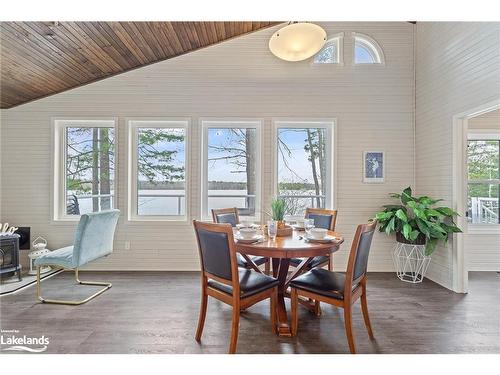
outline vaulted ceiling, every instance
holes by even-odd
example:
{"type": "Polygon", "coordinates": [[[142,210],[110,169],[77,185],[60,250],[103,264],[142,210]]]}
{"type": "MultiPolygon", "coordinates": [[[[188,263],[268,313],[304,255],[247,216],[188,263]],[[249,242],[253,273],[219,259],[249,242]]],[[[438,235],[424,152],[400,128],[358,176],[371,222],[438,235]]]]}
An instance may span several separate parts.
{"type": "Polygon", "coordinates": [[[105,78],[119,73],[177,56],[251,32],[277,24],[276,22],[0,22],[1,61],[0,80],[0,108],[8,108],[105,78]]]}

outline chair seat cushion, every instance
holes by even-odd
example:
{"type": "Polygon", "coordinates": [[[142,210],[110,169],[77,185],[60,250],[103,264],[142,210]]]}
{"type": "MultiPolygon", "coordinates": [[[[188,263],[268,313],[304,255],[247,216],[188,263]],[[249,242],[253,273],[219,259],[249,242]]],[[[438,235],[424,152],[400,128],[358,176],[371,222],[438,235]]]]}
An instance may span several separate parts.
{"type": "MultiPolygon", "coordinates": [[[[307,291],[321,295],[341,300],[344,300],[344,286],[346,277],[345,273],[333,272],[319,268],[315,268],[303,274],[291,281],[290,285],[291,287],[307,291]]],[[[357,286],[358,285],[353,285],[353,291],[357,286]]]]}
{"type": "MultiPolygon", "coordinates": [[[[329,259],[329,257],[325,255],[321,256],[318,256],[314,257],[312,261],[310,262],[306,268],[311,269],[327,263],[329,259]]],[[[292,266],[296,267],[305,259],[303,258],[291,258],[290,262],[292,266]]]]}
{"type": "Polygon", "coordinates": [[[73,246],[69,246],[56,250],[52,251],[34,260],[34,266],[49,265],[55,265],[67,268],[74,268],[75,266],[73,256],[73,246]]]}
{"type": "MultiPolygon", "coordinates": [[[[250,267],[248,262],[246,260],[241,254],[237,253],[237,259],[238,267],[246,268],[250,267]]],[[[258,256],[250,256],[250,259],[258,266],[262,265],[262,264],[266,263],[267,259],[266,257],[258,256]]]]}
{"type": "MultiPolygon", "coordinates": [[[[244,269],[239,269],[240,291],[240,298],[245,298],[274,287],[274,286],[278,285],[278,280],[274,278],[257,272],[252,270],[244,269]]],[[[232,295],[232,287],[212,280],[208,280],[208,286],[230,295],[232,295]]]]}

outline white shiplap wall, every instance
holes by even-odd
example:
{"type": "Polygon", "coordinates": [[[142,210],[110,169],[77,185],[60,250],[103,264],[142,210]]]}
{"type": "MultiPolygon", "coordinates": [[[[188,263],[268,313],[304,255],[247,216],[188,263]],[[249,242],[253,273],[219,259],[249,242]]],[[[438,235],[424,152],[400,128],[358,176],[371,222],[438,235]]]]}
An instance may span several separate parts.
{"type": "MultiPolygon", "coordinates": [[[[465,23],[417,22],[416,37],[416,171],[417,193],[443,198],[446,205],[452,205],[452,157],[453,153],[452,134],[452,120],[453,116],[500,98],[500,23],[465,23]]],[[[428,274],[429,278],[448,288],[452,288],[453,274],[453,263],[451,245],[445,248],[439,248],[434,252],[428,274]]]]}
{"type": "MultiPolygon", "coordinates": [[[[126,222],[126,154],[125,141],[126,117],[190,117],[192,122],[190,186],[190,219],[200,217],[200,135],[198,119],[202,117],[252,117],[264,119],[263,161],[272,161],[272,119],[281,117],[292,118],[337,118],[337,206],[339,210],[338,229],[347,239],[336,259],[336,266],[345,268],[346,257],[356,225],[372,217],[381,205],[388,202],[387,194],[414,183],[413,108],[414,97],[413,72],[413,24],[401,23],[322,23],[328,34],[345,33],[344,66],[312,66],[310,62],[290,63],[275,58],[268,50],[268,39],[277,28],[268,29],[170,60],[145,67],[111,78],[2,112],[2,172],[1,221],[31,226],[33,236],[40,234],[48,238],[50,249],[71,243],[75,224],[51,223],[50,212],[51,176],[51,117],[115,116],[119,118],[118,163],[118,207],[123,211],[115,238],[115,252],[109,257],[90,265],[94,269],[122,270],[135,269],[160,270],[193,270],[199,267],[192,226],[188,223],[156,223],[126,222]],[[376,39],[384,50],[386,66],[352,66],[352,42],[348,35],[352,31],[364,33],[376,39]],[[371,149],[385,150],[387,161],[386,184],[362,184],[362,151],[371,149]],[[123,249],[126,240],[131,242],[130,250],[123,249]]],[[[393,269],[390,253],[394,240],[377,234],[369,266],[370,270],[388,271],[393,269]]],[[[265,162],[263,168],[263,204],[267,207],[273,190],[271,163],[265,162]]]]}
{"type": "MultiPolygon", "coordinates": [[[[472,233],[468,232],[464,236],[464,245],[469,271],[500,271],[500,227],[494,234],[488,233],[472,233]]],[[[470,134],[477,130],[484,131],[491,131],[496,134],[500,134],[500,110],[495,110],[470,119],[468,121],[468,127],[470,134]]]]}

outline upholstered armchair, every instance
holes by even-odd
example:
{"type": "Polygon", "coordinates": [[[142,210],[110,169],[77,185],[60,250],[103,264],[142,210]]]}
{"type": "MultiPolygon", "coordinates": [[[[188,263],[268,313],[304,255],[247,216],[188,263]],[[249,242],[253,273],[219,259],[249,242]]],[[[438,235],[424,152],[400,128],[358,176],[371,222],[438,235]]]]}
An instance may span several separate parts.
{"type": "Polygon", "coordinates": [[[81,215],[72,246],[68,246],[51,252],[36,259],[34,264],[37,268],[37,298],[44,303],[75,305],[80,305],[94,298],[110,288],[113,284],[104,282],[82,281],[79,278],[79,268],[97,259],[110,255],[113,251],[113,239],[120,211],[116,209],[81,215]],[[61,267],[67,269],[74,269],[77,283],[81,285],[89,285],[104,286],[104,287],[86,299],[77,301],[57,300],[43,298],[41,294],[40,268],[47,265],[61,267]]]}

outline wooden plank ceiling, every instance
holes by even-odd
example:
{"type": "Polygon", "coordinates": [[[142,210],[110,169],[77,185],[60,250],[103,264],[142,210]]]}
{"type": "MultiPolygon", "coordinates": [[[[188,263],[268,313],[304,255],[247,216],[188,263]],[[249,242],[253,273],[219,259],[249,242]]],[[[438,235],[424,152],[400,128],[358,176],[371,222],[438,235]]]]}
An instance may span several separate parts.
{"type": "Polygon", "coordinates": [[[251,32],[277,24],[276,22],[0,22],[1,61],[0,92],[0,108],[8,108],[63,91],[139,67],[174,57],[251,32]]]}

